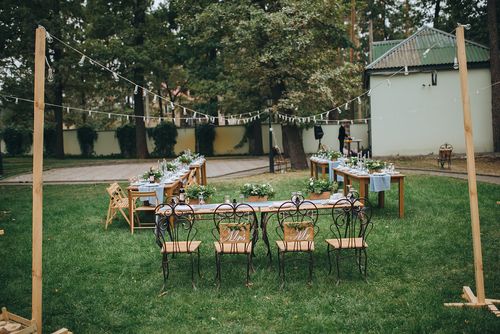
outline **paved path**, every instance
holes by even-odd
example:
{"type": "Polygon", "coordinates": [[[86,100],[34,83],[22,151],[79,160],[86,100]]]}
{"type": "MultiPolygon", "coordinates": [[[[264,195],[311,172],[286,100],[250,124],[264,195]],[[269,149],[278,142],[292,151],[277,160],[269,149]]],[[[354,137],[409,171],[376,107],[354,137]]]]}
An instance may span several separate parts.
{"type": "MultiPolygon", "coordinates": [[[[59,168],[48,170],[43,172],[44,184],[59,183],[108,183],[114,181],[125,181],[134,176],[141,175],[151,166],[151,162],[145,163],[132,163],[81,167],[59,168]]],[[[266,157],[260,158],[237,158],[230,159],[209,159],[207,162],[207,177],[212,178],[217,177],[228,176],[232,174],[244,173],[257,174],[262,173],[263,169],[268,166],[268,160],[266,157]]],[[[11,177],[1,181],[0,184],[20,184],[33,182],[31,173],[11,177]]]]}

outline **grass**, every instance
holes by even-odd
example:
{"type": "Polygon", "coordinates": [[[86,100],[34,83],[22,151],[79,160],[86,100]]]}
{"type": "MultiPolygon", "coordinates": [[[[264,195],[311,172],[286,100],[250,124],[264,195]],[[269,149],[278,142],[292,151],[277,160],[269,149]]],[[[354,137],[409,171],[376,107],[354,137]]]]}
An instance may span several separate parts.
{"type": "MultiPolygon", "coordinates": [[[[461,287],[467,285],[474,286],[467,185],[465,181],[446,178],[411,176],[406,179],[406,215],[404,219],[397,219],[397,192],[393,189],[386,194],[386,209],[375,209],[374,227],[369,240],[368,284],[361,279],[354,265],[345,261],[341,267],[343,279],[339,286],[335,284],[335,276],[328,276],[326,247],[321,240],[327,237],[327,217],[321,219],[315,259],[314,284],[308,288],[306,263],[300,256],[287,258],[287,287],[280,292],[276,259],[269,268],[262,241],[257,244],[252,288],[245,288],[245,258],[236,256],[224,258],[222,266],[222,288],[218,291],[214,284],[215,269],[210,221],[199,222],[202,245],[202,278],[198,282],[196,291],[191,288],[189,262],[185,255],[173,259],[167,295],[158,297],[162,282],[160,255],[151,231],[139,231],[131,236],[123,219],[114,222],[106,232],[103,228],[108,201],[102,185],[45,186],[44,191],[44,271],[43,292],[44,332],[50,332],[64,326],[76,333],[208,333],[296,333],[348,332],[487,333],[500,333],[500,321],[486,310],[445,308],[442,303],[460,301],[461,287]]],[[[31,188],[0,186],[4,198],[0,203],[0,229],[5,229],[5,235],[0,237],[0,306],[6,306],[15,313],[29,318],[31,302],[31,188]]],[[[500,186],[479,183],[479,194],[484,264],[487,297],[500,299],[500,231],[498,227],[500,186]]],[[[283,175],[266,175],[213,183],[218,189],[218,202],[227,194],[236,196],[239,185],[248,181],[262,182],[268,180],[276,187],[278,200],[287,198],[291,191],[301,189],[307,173],[290,173],[283,175]]],[[[270,228],[270,237],[275,240],[274,228],[270,228]]]]}

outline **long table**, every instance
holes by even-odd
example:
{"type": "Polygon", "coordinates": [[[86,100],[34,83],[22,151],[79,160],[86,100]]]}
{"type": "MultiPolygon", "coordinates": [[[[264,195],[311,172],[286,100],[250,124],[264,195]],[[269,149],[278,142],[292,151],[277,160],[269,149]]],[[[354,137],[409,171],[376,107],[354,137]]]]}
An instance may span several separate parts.
{"type": "Polygon", "coordinates": [[[318,176],[318,169],[322,170],[321,171],[321,177],[325,179],[328,178],[329,161],[318,161],[314,159],[309,159],[310,161],[310,176],[316,178],[317,180],[318,176]]]}
{"type": "MultiPolygon", "coordinates": [[[[347,193],[347,186],[352,184],[352,181],[356,181],[359,182],[359,193],[360,197],[364,198],[368,196],[368,188],[370,181],[370,175],[363,175],[355,174],[349,171],[343,169],[337,168],[333,168],[334,178],[335,182],[337,179],[337,175],[344,176],[343,188],[344,186],[344,193],[347,193]]],[[[401,174],[391,174],[391,183],[398,183],[398,194],[399,198],[398,202],[399,208],[399,217],[402,218],[404,217],[404,181],[405,175],[401,174]]],[[[379,207],[384,207],[385,201],[385,192],[381,190],[378,194],[378,203],[379,207]]]]}
{"type": "MultiPolygon", "coordinates": [[[[260,212],[260,227],[262,231],[262,239],[267,248],[267,255],[272,262],[272,256],[270,244],[267,231],[267,226],[272,216],[277,214],[280,209],[280,204],[288,201],[267,201],[265,202],[245,202],[253,208],[256,214],[260,212]]],[[[193,210],[195,215],[213,215],[218,207],[221,203],[215,204],[192,205],[193,210]]],[[[327,200],[307,200],[315,205],[318,210],[318,215],[328,215],[331,213],[329,212],[321,214],[322,211],[332,210],[335,204],[331,204],[327,203],[327,200]]],[[[299,207],[302,210],[314,209],[313,205],[305,203],[299,207]]],[[[281,210],[290,211],[296,210],[295,205],[291,205],[281,208],[281,210]]],[[[258,231],[254,231],[253,242],[254,246],[258,239],[258,231]]],[[[343,205],[337,205],[338,208],[347,207],[347,204],[343,205]]]]}

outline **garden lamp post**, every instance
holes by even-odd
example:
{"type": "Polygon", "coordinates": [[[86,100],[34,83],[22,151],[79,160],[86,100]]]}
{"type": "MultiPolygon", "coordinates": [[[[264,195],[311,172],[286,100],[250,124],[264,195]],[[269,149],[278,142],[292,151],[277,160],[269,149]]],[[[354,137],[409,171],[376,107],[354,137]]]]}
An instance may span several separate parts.
{"type": "Polygon", "coordinates": [[[268,114],[269,126],[269,171],[270,173],[274,173],[274,161],[273,142],[273,138],[272,117],[272,110],[273,100],[271,99],[267,99],[268,114]]]}

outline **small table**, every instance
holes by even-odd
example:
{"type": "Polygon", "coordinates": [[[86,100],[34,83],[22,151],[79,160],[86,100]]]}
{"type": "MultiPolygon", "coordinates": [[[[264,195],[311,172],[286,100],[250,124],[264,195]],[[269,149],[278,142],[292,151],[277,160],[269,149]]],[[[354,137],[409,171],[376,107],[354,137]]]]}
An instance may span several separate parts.
{"type": "MultiPolygon", "coordinates": [[[[347,191],[347,185],[351,185],[353,179],[354,180],[359,182],[359,193],[360,197],[366,198],[368,194],[368,188],[370,180],[370,175],[358,175],[342,169],[337,168],[333,168],[334,178],[335,182],[337,179],[337,175],[344,176],[344,193],[348,192],[347,191]]],[[[392,174],[391,177],[391,183],[398,183],[399,207],[399,218],[404,218],[404,181],[405,175],[401,174],[392,174]]],[[[385,192],[381,190],[378,194],[378,201],[379,207],[383,208],[385,203],[385,192]]]]}
{"type": "Polygon", "coordinates": [[[347,154],[350,154],[351,150],[351,143],[356,143],[357,145],[357,153],[361,152],[360,151],[360,145],[361,139],[346,139],[344,142],[347,147],[349,153],[347,154]]]}
{"type": "Polygon", "coordinates": [[[310,173],[311,177],[318,178],[318,168],[322,169],[321,170],[321,177],[325,179],[329,177],[328,176],[329,162],[325,161],[318,161],[314,159],[310,159],[310,173]]]}

